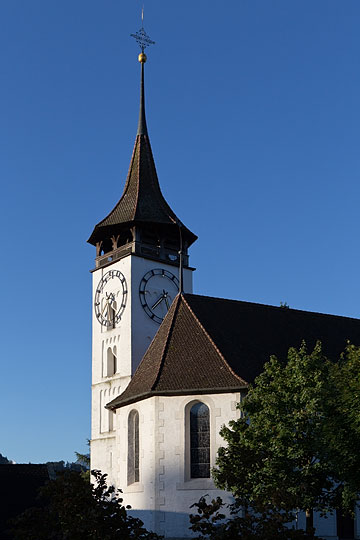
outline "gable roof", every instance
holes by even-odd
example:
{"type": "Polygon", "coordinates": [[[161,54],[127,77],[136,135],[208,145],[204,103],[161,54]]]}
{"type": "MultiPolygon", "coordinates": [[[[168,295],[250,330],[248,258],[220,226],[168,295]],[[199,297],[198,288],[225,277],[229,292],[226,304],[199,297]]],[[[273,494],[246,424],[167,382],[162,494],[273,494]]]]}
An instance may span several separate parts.
{"type": "Polygon", "coordinates": [[[264,364],[273,354],[286,360],[288,348],[293,347],[298,348],[304,339],[310,351],[318,340],[322,341],[324,354],[335,361],[344,349],[348,340],[356,345],[360,345],[360,320],[344,317],[310,312],[246,302],[188,294],[182,294],[177,296],[129,384],[123,393],[106,405],[111,410],[154,395],[167,395],[228,392],[243,389],[262,372],[264,364]]]}

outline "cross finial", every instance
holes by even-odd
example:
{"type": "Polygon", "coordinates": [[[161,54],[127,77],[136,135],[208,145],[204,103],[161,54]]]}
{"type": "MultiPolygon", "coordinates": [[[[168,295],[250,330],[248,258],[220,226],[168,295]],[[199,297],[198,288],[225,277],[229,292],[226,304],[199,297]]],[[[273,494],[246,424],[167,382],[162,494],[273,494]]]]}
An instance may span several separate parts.
{"type": "Polygon", "coordinates": [[[133,36],[140,47],[143,54],[145,49],[145,48],[155,43],[156,42],[152,41],[146,33],[143,26],[144,16],[144,8],[143,6],[141,15],[142,23],[142,27],[134,34],[130,34],[131,38],[133,36]]]}

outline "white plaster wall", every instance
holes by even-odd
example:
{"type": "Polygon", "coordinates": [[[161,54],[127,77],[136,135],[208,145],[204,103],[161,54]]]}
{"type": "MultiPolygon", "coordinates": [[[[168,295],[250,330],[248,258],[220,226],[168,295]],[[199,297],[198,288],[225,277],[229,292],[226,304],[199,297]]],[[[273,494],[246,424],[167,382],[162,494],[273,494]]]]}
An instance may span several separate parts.
{"type": "Polygon", "coordinates": [[[116,478],[113,466],[116,459],[116,443],[115,432],[113,432],[111,436],[103,436],[96,439],[95,443],[91,440],[91,470],[96,469],[108,474],[108,485],[116,485],[116,478]]]}
{"type": "Polygon", "coordinates": [[[151,530],[156,530],[155,510],[158,503],[158,458],[157,417],[158,398],[153,398],[134,405],[131,405],[117,410],[116,419],[116,445],[118,449],[118,457],[116,473],[116,486],[122,489],[125,504],[130,504],[134,510],[133,514],[141,518],[144,522],[146,527],[151,530]],[[127,458],[128,436],[128,417],[130,412],[135,409],[139,412],[140,474],[139,482],[127,486],[127,458]]]}
{"type": "Polygon", "coordinates": [[[185,409],[188,404],[195,401],[203,401],[210,408],[211,442],[211,466],[215,465],[216,452],[222,441],[219,432],[223,424],[240,416],[235,404],[240,400],[240,394],[214,394],[210,396],[178,396],[168,397],[156,396],[122,408],[117,410],[117,437],[116,444],[120,450],[119,468],[117,474],[117,486],[123,490],[125,503],[132,505],[132,512],[143,520],[147,528],[163,535],[167,538],[190,538],[194,535],[188,530],[190,506],[206,493],[212,497],[221,496],[226,503],[232,499],[229,494],[215,488],[212,479],[189,479],[186,469],[185,430],[185,409]],[[138,485],[127,486],[127,427],[128,415],[132,409],[138,410],[140,417],[140,481],[138,485]]]}
{"type": "Polygon", "coordinates": [[[210,438],[211,450],[210,455],[211,467],[215,465],[217,450],[224,442],[219,434],[222,425],[239,416],[239,412],[236,408],[236,403],[240,402],[240,394],[214,394],[212,395],[204,395],[169,397],[161,397],[159,405],[164,407],[159,413],[159,419],[163,421],[163,425],[159,430],[163,441],[164,455],[163,465],[164,469],[163,480],[164,484],[162,509],[164,513],[163,530],[167,537],[191,537],[192,533],[188,530],[189,524],[188,514],[195,511],[189,508],[193,503],[198,501],[201,496],[207,494],[212,498],[221,496],[225,502],[229,502],[233,499],[229,494],[217,489],[211,479],[189,479],[189,456],[185,445],[186,437],[186,412],[193,402],[200,401],[206,404],[210,411],[210,438]]]}
{"type": "MultiPolygon", "coordinates": [[[[116,448],[112,450],[112,439],[115,435],[109,423],[109,412],[103,406],[124,391],[159,327],[145,312],[140,304],[139,289],[141,279],[150,269],[163,268],[177,275],[179,270],[173,266],[132,255],[130,255],[104,268],[99,268],[93,272],[92,307],[92,394],[91,447],[91,467],[113,476],[109,463],[114,464],[114,458],[109,460],[109,455],[112,451],[117,462],[118,457],[116,448]],[[93,307],[96,288],[100,280],[109,270],[120,270],[126,279],[128,293],[126,306],[120,322],[113,329],[107,329],[98,322],[93,307]],[[117,356],[117,372],[111,376],[107,374],[107,347],[116,348],[117,356]],[[109,440],[108,447],[104,441],[109,440]]],[[[192,293],[192,270],[184,269],[184,290],[192,293]]]]}

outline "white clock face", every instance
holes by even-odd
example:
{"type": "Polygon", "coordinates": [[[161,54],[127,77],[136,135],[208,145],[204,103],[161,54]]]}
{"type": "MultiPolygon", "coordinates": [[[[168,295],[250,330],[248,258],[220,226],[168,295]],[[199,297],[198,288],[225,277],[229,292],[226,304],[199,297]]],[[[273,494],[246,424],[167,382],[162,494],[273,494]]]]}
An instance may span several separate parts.
{"type": "Polygon", "coordinates": [[[177,277],[169,271],[159,268],[150,271],[145,274],[141,281],[139,291],[140,301],[144,310],[151,319],[160,324],[165,316],[179,290],[179,282],[177,277]]]}
{"type": "Polygon", "coordinates": [[[108,327],[114,327],[120,320],[126,306],[127,294],[127,286],[125,276],[118,270],[111,270],[103,275],[96,288],[94,306],[96,316],[101,325],[108,327]]]}

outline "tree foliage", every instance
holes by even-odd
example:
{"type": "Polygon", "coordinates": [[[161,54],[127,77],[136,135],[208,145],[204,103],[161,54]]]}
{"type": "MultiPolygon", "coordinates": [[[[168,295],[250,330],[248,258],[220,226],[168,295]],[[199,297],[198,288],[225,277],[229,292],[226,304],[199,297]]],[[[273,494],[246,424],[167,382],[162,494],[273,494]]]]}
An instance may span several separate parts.
{"type": "Polygon", "coordinates": [[[190,516],[191,528],[194,532],[199,533],[198,540],[233,540],[237,539],[246,540],[312,540],[317,537],[314,536],[314,530],[307,532],[300,530],[296,530],[293,526],[289,526],[289,522],[293,517],[287,513],[277,511],[274,509],[260,513],[256,513],[252,511],[247,511],[236,503],[230,505],[231,516],[228,520],[222,510],[225,505],[220,497],[212,500],[208,503],[205,497],[201,497],[198,503],[192,506],[197,508],[197,514],[190,516]]]}
{"type": "MultiPolygon", "coordinates": [[[[77,462],[82,468],[82,475],[85,480],[90,481],[90,452],[86,454],[80,453],[76,451],[75,450],[76,459],[77,457],[77,462]]],[[[87,444],[89,448],[90,446],[90,441],[91,440],[87,439],[87,444]]]]}
{"type": "Polygon", "coordinates": [[[121,491],[116,489],[112,486],[108,487],[106,483],[106,476],[95,470],[91,473],[95,480],[95,484],[90,484],[77,472],[68,470],[59,474],[57,478],[51,481],[41,489],[40,498],[41,508],[33,508],[28,510],[15,520],[13,528],[14,539],[21,540],[109,540],[120,538],[124,540],[155,540],[160,538],[155,534],[147,531],[143,526],[142,521],[129,515],[128,511],[131,507],[123,505],[123,500],[120,496],[121,491]]]}
{"type": "Polygon", "coordinates": [[[322,354],[321,344],[317,343],[313,351],[308,354],[305,344],[298,350],[289,349],[287,363],[282,364],[276,357],[272,357],[240,406],[241,417],[222,429],[221,434],[228,445],[219,449],[216,467],[213,472],[217,486],[232,492],[238,502],[247,507],[252,507],[262,514],[272,511],[289,512],[295,509],[306,511],[309,517],[311,509],[324,513],[336,509],[352,513],[354,505],[360,494],[360,373],[360,349],[349,344],[337,364],[332,362],[322,354]]]}

